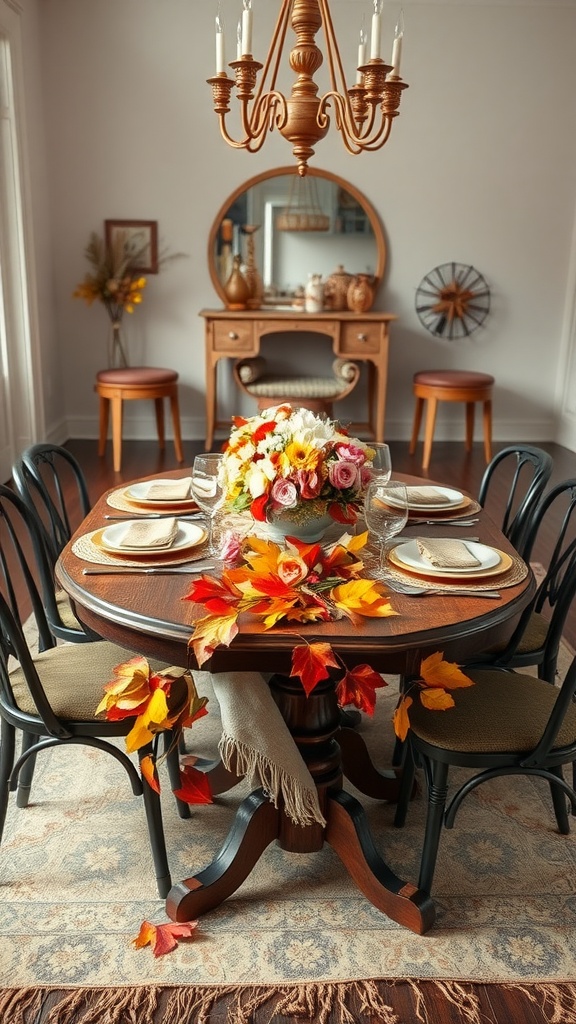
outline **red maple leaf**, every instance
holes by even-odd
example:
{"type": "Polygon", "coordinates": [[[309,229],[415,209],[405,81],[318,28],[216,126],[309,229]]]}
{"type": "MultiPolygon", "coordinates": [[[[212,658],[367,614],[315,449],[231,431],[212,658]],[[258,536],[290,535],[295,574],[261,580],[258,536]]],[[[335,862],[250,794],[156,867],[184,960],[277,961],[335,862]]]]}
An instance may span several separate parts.
{"type": "Polygon", "coordinates": [[[323,679],[327,678],[329,674],[327,670],[330,667],[340,668],[340,663],[336,660],[330,644],[317,642],[310,644],[299,645],[294,648],[292,654],[291,677],[299,677],[307,696],[311,693],[317,684],[323,679]]]}
{"type": "Polygon", "coordinates": [[[158,957],[172,951],[178,944],[178,939],[191,938],[198,924],[197,920],[178,924],[172,922],[156,925],[143,920],[138,936],[132,940],[135,948],[142,948],[147,945],[151,945],[154,956],[158,957]]]}
{"type": "Polygon", "coordinates": [[[347,672],[336,688],[338,702],[342,707],[352,703],[361,710],[371,715],[374,713],[376,698],[375,690],[387,685],[385,680],[367,664],[362,664],[347,672]]]}
{"type": "Polygon", "coordinates": [[[181,785],[179,789],[173,791],[176,797],[189,804],[209,804],[213,802],[209,778],[207,774],[194,767],[190,763],[180,767],[181,785]]]}

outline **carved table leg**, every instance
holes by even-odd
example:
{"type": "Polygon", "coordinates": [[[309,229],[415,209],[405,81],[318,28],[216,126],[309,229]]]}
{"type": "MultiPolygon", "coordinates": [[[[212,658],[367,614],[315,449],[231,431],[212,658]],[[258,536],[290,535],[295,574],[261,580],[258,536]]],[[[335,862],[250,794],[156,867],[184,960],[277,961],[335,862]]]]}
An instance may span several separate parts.
{"type": "Polygon", "coordinates": [[[210,866],[196,875],[172,886],[166,905],[170,918],[179,921],[189,920],[215,907],[234,892],[246,878],[267,846],[276,838],[283,849],[294,852],[319,851],[325,840],[333,847],[359,888],[374,905],[389,917],[419,934],[423,934],[434,922],[434,905],[428,893],[398,878],[376,850],[363,809],[357,801],[342,790],[341,738],[345,764],[356,786],[379,797],[394,800],[397,793],[396,773],[379,773],[371,763],[365,745],[356,743],[347,735],[351,730],[339,730],[339,717],[334,682],[329,679],[321,682],[307,698],[299,680],[274,675],[269,683],[273,697],[317,786],[320,806],[327,823],[326,828],[316,823],[305,827],[294,824],[281,809],[275,809],[260,789],[253,792],[240,806],[233,826],[220,852],[210,866]],[[358,756],[359,768],[353,768],[353,761],[358,756]]]}
{"type": "Polygon", "coordinates": [[[393,770],[380,771],[374,765],[363,737],[354,730],[346,728],[341,728],[336,737],[341,750],[342,770],[345,778],[363,794],[372,798],[384,800],[393,803],[397,802],[400,785],[400,772],[393,770]]]}

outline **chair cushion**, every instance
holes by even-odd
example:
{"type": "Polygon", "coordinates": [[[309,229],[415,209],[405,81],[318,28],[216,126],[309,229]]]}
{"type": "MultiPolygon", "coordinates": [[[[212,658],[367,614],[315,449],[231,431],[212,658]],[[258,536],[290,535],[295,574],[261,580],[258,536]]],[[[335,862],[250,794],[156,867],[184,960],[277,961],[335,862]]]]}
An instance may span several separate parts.
{"type": "MultiPolygon", "coordinates": [[[[548,683],[525,674],[492,670],[470,670],[465,673],[474,681],[475,685],[454,692],[455,706],[443,712],[424,708],[416,699],[409,710],[411,729],[420,738],[426,742],[447,750],[467,752],[519,752],[532,750],[539,741],[559,691],[548,683]]],[[[560,747],[576,743],[576,706],[572,705],[567,712],[560,730],[556,745],[560,747]]]]}
{"type": "Polygon", "coordinates": [[[97,382],[111,384],[132,386],[166,384],[177,381],[179,377],[178,373],[171,369],[151,367],[127,367],[123,368],[106,369],[99,371],[96,376],[97,382]]]}
{"type": "Polygon", "coordinates": [[[543,646],[545,642],[549,626],[549,622],[542,614],[534,612],[530,617],[527,626],[517,647],[516,653],[521,654],[527,654],[532,651],[539,651],[543,646]]]}
{"type": "Polygon", "coordinates": [[[479,372],[456,370],[430,370],[414,373],[413,383],[437,387],[451,387],[460,388],[489,386],[494,384],[495,378],[491,375],[479,372]]]}
{"type": "Polygon", "coordinates": [[[256,382],[249,385],[249,392],[256,397],[277,398],[283,401],[306,398],[332,399],[338,397],[346,385],[344,379],[315,377],[280,377],[264,375],[256,382]]]}
{"type": "MultiPolygon", "coordinates": [[[[113,678],[115,665],[129,661],[135,654],[105,640],[92,643],[74,644],[66,643],[34,656],[34,663],[50,704],[55,714],[63,719],[81,721],[97,721],[96,709],[102,698],[104,685],[113,678]]],[[[10,672],[10,678],[17,706],[26,713],[37,715],[37,710],[19,665],[10,672]]],[[[156,670],[168,667],[162,663],[150,660],[151,667],[156,670]]]]}
{"type": "Polygon", "coordinates": [[[68,628],[83,632],[83,628],[74,613],[70,603],[70,600],[67,594],[59,591],[56,595],[56,601],[57,607],[62,623],[68,628]]]}

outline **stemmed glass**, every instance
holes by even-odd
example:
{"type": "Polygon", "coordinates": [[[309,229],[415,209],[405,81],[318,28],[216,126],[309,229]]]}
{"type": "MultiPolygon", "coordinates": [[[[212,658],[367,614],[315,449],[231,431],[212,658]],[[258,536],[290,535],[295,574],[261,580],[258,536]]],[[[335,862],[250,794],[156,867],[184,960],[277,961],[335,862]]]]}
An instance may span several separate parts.
{"type": "Polygon", "coordinates": [[[390,480],[384,483],[378,478],[369,483],[365,497],[364,513],[366,524],[371,532],[377,537],[380,549],[380,576],[384,576],[385,568],[386,552],[390,541],[405,527],[408,517],[408,500],[406,486],[398,480],[390,480]]]}
{"type": "Polygon", "coordinates": [[[195,456],[192,468],[192,476],[191,491],[198,505],[208,515],[208,546],[211,554],[217,554],[213,539],[213,522],[216,511],[222,500],[222,487],[218,477],[222,455],[218,452],[195,456]]]}
{"type": "Polygon", "coordinates": [[[384,443],[370,443],[369,447],[375,452],[372,462],[371,470],[372,474],[372,480],[382,483],[388,482],[391,476],[392,468],[390,449],[388,445],[384,443]]]}

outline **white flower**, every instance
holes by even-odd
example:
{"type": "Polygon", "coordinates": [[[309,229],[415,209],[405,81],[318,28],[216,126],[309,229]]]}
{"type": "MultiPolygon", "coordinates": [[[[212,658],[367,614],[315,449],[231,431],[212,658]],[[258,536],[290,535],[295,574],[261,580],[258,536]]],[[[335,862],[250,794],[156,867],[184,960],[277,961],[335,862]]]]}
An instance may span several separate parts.
{"type": "Polygon", "coordinates": [[[253,500],[266,492],[268,486],[269,480],[268,476],[261,469],[261,462],[248,466],[245,475],[245,486],[253,500]]]}

